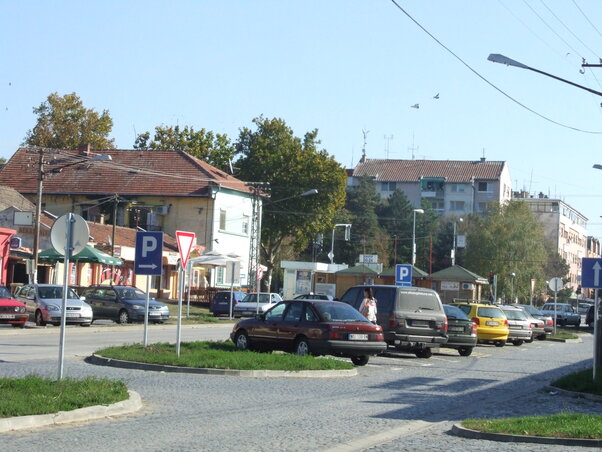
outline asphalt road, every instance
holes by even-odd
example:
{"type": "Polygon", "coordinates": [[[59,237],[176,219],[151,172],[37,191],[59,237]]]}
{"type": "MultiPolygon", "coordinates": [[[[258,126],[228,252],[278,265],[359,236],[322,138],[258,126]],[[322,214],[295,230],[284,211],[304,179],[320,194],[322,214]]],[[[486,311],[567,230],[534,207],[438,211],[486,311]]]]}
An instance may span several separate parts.
{"type": "MultiPolygon", "coordinates": [[[[468,417],[499,417],[572,411],[601,413],[599,404],[540,391],[546,384],[559,376],[591,365],[592,348],[591,335],[583,335],[584,343],[535,342],[518,347],[479,346],[471,357],[460,357],[454,350],[443,350],[429,359],[418,359],[412,355],[393,353],[374,358],[355,377],[327,379],[245,378],[138,371],[90,365],[82,358],[98,347],[115,343],[142,341],[142,326],[67,329],[65,375],[69,377],[104,376],[122,380],[141,395],[145,405],[142,411],[128,416],[79,424],[3,434],[0,440],[4,451],[46,450],[109,451],[180,451],[184,450],[309,451],[319,450],[424,451],[454,450],[471,451],[566,451],[568,447],[472,440],[454,437],[448,433],[453,423],[468,417]]],[[[34,373],[56,378],[58,329],[7,330],[0,327],[0,376],[17,376],[34,373]]],[[[183,327],[182,340],[207,339],[226,339],[230,326],[212,326],[183,327]]],[[[151,326],[149,341],[175,341],[175,328],[171,326],[151,326]]]]}

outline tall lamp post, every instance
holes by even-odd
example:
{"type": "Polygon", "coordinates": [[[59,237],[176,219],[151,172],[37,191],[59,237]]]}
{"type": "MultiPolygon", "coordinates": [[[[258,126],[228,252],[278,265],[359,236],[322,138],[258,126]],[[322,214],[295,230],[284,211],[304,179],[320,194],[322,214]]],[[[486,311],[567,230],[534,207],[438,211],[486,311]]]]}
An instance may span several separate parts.
{"type": "Polygon", "coordinates": [[[453,226],[453,247],[451,253],[451,262],[452,266],[454,266],[456,261],[457,239],[457,222],[463,222],[463,218],[460,218],[456,221],[454,221],[453,226]]]}
{"type": "Polygon", "coordinates": [[[328,255],[331,264],[334,264],[334,236],[336,227],[345,227],[345,239],[347,242],[350,238],[350,230],[352,225],[350,224],[335,224],[332,230],[331,249],[328,255]]]}
{"type": "Polygon", "coordinates": [[[513,271],[511,274],[511,303],[509,304],[513,304],[514,302],[514,282],[516,274],[513,271]]]}
{"type": "Polygon", "coordinates": [[[425,210],[421,209],[413,209],[413,225],[412,246],[412,266],[415,266],[416,260],[416,214],[418,213],[423,214],[425,210]]]}

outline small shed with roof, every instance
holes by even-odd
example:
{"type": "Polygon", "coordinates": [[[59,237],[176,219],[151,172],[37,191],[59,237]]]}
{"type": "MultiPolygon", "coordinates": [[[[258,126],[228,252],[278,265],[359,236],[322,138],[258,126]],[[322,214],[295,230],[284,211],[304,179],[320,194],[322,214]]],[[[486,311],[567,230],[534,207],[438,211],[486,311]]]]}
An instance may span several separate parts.
{"type": "Polygon", "coordinates": [[[438,292],[443,302],[448,303],[458,299],[465,300],[482,300],[485,295],[482,287],[489,284],[487,279],[476,274],[459,265],[455,265],[431,274],[432,288],[438,292]]]}

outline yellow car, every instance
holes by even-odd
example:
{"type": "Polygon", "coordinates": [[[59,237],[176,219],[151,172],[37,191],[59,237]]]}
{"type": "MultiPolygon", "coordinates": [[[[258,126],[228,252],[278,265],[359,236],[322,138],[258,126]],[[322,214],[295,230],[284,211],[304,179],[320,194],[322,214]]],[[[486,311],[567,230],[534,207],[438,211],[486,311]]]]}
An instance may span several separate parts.
{"type": "Polygon", "coordinates": [[[450,304],[455,305],[465,313],[477,325],[477,336],[478,342],[493,342],[496,347],[503,347],[508,339],[509,331],[509,326],[507,318],[503,311],[497,306],[485,304],[469,303],[456,302],[450,304]]]}

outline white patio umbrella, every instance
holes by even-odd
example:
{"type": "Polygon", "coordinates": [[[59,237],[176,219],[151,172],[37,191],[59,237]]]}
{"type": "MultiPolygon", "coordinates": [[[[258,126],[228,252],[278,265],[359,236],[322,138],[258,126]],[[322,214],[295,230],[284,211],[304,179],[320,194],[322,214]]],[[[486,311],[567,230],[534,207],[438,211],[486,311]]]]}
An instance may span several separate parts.
{"type": "MultiPolygon", "coordinates": [[[[188,260],[188,279],[190,282],[190,276],[193,266],[197,264],[206,267],[227,267],[230,263],[232,266],[232,270],[230,296],[230,307],[229,318],[232,319],[233,301],[234,272],[236,263],[240,261],[240,256],[234,253],[222,254],[216,251],[210,251],[199,257],[188,260]]],[[[190,290],[188,292],[188,305],[189,307],[190,290]]]]}

